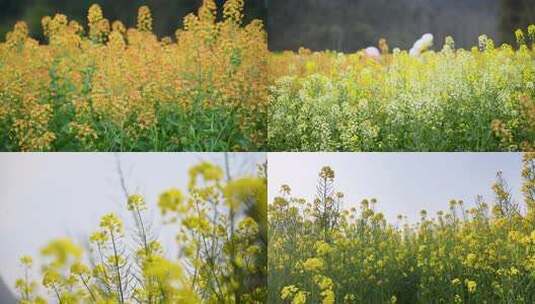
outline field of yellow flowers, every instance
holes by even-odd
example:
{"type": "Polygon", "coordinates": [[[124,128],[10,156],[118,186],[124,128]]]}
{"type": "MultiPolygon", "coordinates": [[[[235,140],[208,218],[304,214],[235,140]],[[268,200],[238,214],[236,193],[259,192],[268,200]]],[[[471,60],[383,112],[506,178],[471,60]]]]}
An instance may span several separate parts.
{"type": "Polygon", "coordinates": [[[22,304],[38,304],[47,303],[46,298],[39,294],[38,286],[44,286],[53,303],[71,304],[84,303],[120,304],[129,303],[182,303],[186,304],[215,303],[265,303],[267,292],[266,280],[267,260],[267,195],[265,167],[260,167],[257,176],[225,180],[223,169],[208,162],[203,162],[189,169],[189,184],[187,193],[173,187],[160,195],[157,204],[166,224],[176,226],[177,232],[176,238],[180,257],[171,259],[165,256],[168,251],[154,236],[155,232],[152,223],[147,220],[148,205],[142,195],[125,193],[125,205],[134,220],[135,227],[125,227],[121,218],[112,212],[101,217],[99,228],[89,237],[89,257],[84,255],[84,248],[67,238],[53,240],[41,250],[42,260],[46,261],[42,268],[39,281],[35,280],[32,270],[35,266],[31,256],[23,256],[20,261],[25,268],[25,276],[15,282],[22,304]]]}
{"type": "Polygon", "coordinates": [[[280,151],[530,151],[535,144],[535,24],[526,31],[517,30],[518,47],[509,45],[495,46],[493,41],[483,34],[479,39],[479,44],[470,50],[456,49],[453,38],[448,36],[441,51],[424,51],[432,42],[432,35],[428,34],[409,51],[390,49],[386,41],[381,38],[378,48],[371,48],[352,54],[343,54],[331,51],[313,52],[301,48],[298,53],[286,52],[271,55],[270,62],[270,104],[268,114],[268,142],[271,150],[280,151]]]}
{"type": "Polygon", "coordinates": [[[42,18],[42,27],[48,42],[42,44],[30,37],[25,22],[18,22],[0,45],[0,150],[5,151],[192,151],[261,150],[265,145],[267,126],[267,44],[262,22],[257,20],[242,25],[244,0],[226,1],[222,10],[222,20],[217,19],[217,8],[213,0],[205,0],[198,13],[185,16],[184,27],[177,30],[175,37],[157,38],[152,32],[152,17],[148,6],[139,7],[136,28],[127,28],[119,21],[109,21],[96,3],[88,9],[87,27],[61,14],[42,18]]]}
{"type": "Polygon", "coordinates": [[[462,201],[450,201],[448,212],[439,212],[432,217],[424,210],[420,212],[421,220],[416,224],[405,224],[402,215],[397,223],[389,223],[376,208],[377,200],[363,200],[359,208],[343,209],[343,194],[335,191],[333,184],[336,173],[327,166],[320,171],[316,198],[312,201],[292,197],[290,186],[282,185],[280,194],[269,206],[268,302],[300,304],[309,303],[448,303],[535,303],[535,154],[524,154],[522,171],[524,206],[520,206],[513,201],[507,189],[507,185],[500,173],[492,187],[496,196],[493,202],[477,201],[474,208],[466,209],[462,201]]]}

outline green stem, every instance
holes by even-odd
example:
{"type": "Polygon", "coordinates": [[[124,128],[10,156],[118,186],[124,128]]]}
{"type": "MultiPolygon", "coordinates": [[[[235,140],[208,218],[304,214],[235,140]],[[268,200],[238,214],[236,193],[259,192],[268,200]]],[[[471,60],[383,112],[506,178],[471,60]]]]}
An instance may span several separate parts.
{"type": "Polygon", "coordinates": [[[117,275],[118,284],[117,288],[119,293],[120,299],[120,303],[123,304],[124,302],[124,296],[122,287],[122,283],[119,265],[119,263],[116,245],[114,234],[112,229],[110,229],[110,233],[113,247],[114,255],[114,264],[117,275]]]}

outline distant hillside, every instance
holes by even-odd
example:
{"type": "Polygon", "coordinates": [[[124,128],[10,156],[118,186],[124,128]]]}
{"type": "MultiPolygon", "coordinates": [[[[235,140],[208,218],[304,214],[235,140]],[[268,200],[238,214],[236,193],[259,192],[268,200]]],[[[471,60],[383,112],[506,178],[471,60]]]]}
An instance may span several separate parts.
{"type": "Polygon", "coordinates": [[[5,304],[13,304],[17,303],[17,302],[10,290],[1,277],[0,278],[0,303],[5,304]]]}
{"type": "MultiPolygon", "coordinates": [[[[442,46],[445,36],[450,35],[454,37],[457,46],[466,47],[476,45],[479,34],[485,33],[499,42],[510,37],[511,29],[505,36],[501,32],[503,4],[515,6],[517,2],[521,3],[513,14],[525,14],[525,8],[531,0],[395,0],[270,0],[268,7],[268,27],[270,48],[273,50],[296,49],[302,46],[317,50],[332,49],[343,51],[353,51],[371,45],[376,45],[379,38],[386,37],[391,47],[409,48],[420,35],[426,32],[434,33],[437,46],[442,46]]],[[[535,17],[530,13],[531,21],[535,17]]]]}

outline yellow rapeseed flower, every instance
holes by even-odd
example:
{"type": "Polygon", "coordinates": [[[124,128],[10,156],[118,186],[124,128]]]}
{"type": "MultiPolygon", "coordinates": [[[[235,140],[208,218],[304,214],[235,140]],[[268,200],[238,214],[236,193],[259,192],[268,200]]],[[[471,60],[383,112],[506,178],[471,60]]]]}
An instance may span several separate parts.
{"type": "Polygon", "coordinates": [[[192,188],[197,185],[197,180],[199,176],[203,178],[205,182],[219,182],[223,177],[223,172],[220,167],[212,164],[208,162],[201,162],[201,163],[189,169],[189,176],[190,180],[189,183],[189,187],[192,188]]]}
{"type": "Polygon", "coordinates": [[[115,233],[121,234],[123,231],[123,224],[120,218],[114,213],[110,213],[105,215],[101,218],[100,225],[101,228],[105,229],[105,231],[115,233]]]}
{"type": "Polygon", "coordinates": [[[142,210],[146,209],[147,205],[146,207],[145,201],[143,196],[139,194],[133,194],[128,197],[127,206],[128,210],[132,211],[135,210],[142,210]]]}
{"type": "Polygon", "coordinates": [[[164,215],[169,212],[182,212],[186,210],[185,206],[182,205],[183,201],[184,201],[184,197],[182,193],[178,188],[172,188],[159,195],[158,205],[162,214],[164,215]]]}
{"type": "Polygon", "coordinates": [[[142,32],[152,32],[152,19],[151,12],[148,6],[141,6],[138,10],[137,25],[137,29],[142,32]]]}
{"type": "Polygon", "coordinates": [[[298,291],[298,288],[294,285],[290,285],[283,287],[281,291],[281,299],[283,299],[284,300],[289,298],[298,291]]]}
{"type": "Polygon", "coordinates": [[[227,205],[235,209],[239,208],[242,205],[246,205],[263,204],[267,203],[267,189],[265,180],[255,177],[246,177],[234,180],[233,180],[228,183],[223,190],[227,205]]]}
{"type": "Polygon", "coordinates": [[[473,293],[475,292],[477,287],[477,283],[474,281],[469,280],[465,280],[465,283],[469,292],[469,293],[473,293]]]}
{"type": "Polygon", "coordinates": [[[319,271],[323,269],[324,265],[324,261],[320,258],[308,258],[303,264],[304,269],[308,271],[319,271]]]}

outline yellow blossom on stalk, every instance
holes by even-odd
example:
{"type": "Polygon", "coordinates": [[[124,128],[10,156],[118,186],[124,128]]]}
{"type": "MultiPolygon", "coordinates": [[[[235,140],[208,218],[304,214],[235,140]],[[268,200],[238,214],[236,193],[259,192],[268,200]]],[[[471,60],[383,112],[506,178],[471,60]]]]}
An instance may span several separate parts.
{"type": "Polygon", "coordinates": [[[521,29],[517,29],[515,32],[515,34],[516,40],[519,45],[525,45],[526,43],[524,33],[521,29]]]}
{"type": "Polygon", "coordinates": [[[522,238],[522,234],[518,231],[513,230],[508,233],[509,240],[513,242],[519,242],[522,238]]]}
{"type": "Polygon", "coordinates": [[[242,9],[243,11],[244,4],[244,0],[230,0],[225,2],[223,10],[223,14],[225,18],[234,22],[237,23],[241,22],[243,18],[242,9]]]}
{"type": "Polygon", "coordinates": [[[145,262],[144,269],[145,274],[149,276],[154,276],[159,278],[163,281],[171,283],[172,282],[181,279],[183,275],[183,271],[181,267],[177,264],[171,262],[161,257],[155,257],[145,262]]]}
{"type": "Polygon", "coordinates": [[[109,36],[109,47],[113,49],[113,50],[120,51],[125,49],[126,44],[122,35],[120,32],[113,30],[109,36]]]}
{"type": "Polygon", "coordinates": [[[532,24],[528,26],[528,35],[532,41],[533,42],[535,43],[534,40],[535,42],[535,24],[532,24]]]}
{"type": "Polygon", "coordinates": [[[477,256],[475,254],[471,253],[467,255],[466,259],[466,263],[470,266],[474,266],[475,262],[476,262],[477,256]]]}
{"type": "Polygon", "coordinates": [[[137,24],[137,29],[142,32],[152,32],[152,19],[151,12],[148,6],[141,6],[138,11],[137,24]]]}
{"type": "Polygon", "coordinates": [[[99,21],[103,19],[103,13],[101,8],[98,4],[94,4],[92,5],[91,5],[88,11],[88,16],[87,16],[90,26],[95,24],[99,22],[99,21]]]}
{"type": "Polygon", "coordinates": [[[138,194],[133,194],[128,197],[127,206],[129,211],[136,210],[143,210],[147,207],[144,199],[142,195],[138,194]]]}
{"type": "Polygon", "coordinates": [[[308,258],[303,264],[304,269],[308,271],[319,271],[323,269],[324,265],[324,261],[320,258],[308,258]]]}
{"type": "Polygon", "coordinates": [[[22,256],[20,259],[21,264],[29,267],[33,264],[33,258],[30,256],[22,256]]]}
{"type": "Polygon", "coordinates": [[[93,272],[93,276],[97,277],[106,276],[106,269],[104,265],[102,264],[97,264],[93,269],[92,274],[93,272]]]}
{"type": "Polygon", "coordinates": [[[326,166],[322,168],[320,174],[318,175],[322,178],[330,180],[333,180],[335,176],[334,170],[330,167],[328,166],[326,166]]]}
{"type": "Polygon", "coordinates": [[[305,304],[306,302],[306,293],[303,291],[298,291],[295,295],[291,303],[294,304],[305,304]]]}
{"type": "Polygon", "coordinates": [[[474,281],[469,280],[465,280],[465,283],[467,288],[469,292],[469,293],[473,293],[475,292],[477,287],[477,283],[474,281]]]}
{"type": "Polygon", "coordinates": [[[44,36],[49,37],[50,37],[50,26],[51,20],[52,20],[50,16],[46,16],[41,19],[41,25],[43,29],[43,32],[44,36]]]}
{"type": "Polygon", "coordinates": [[[123,224],[122,222],[115,213],[110,213],[105,215],[101,218],[100,225],[101,228],[108,232],[120,234],[124,233],[123,232],[123,224]]]}
{"type": "Polygon", "coordinates": [[[198,177],[202,177],[205,182],[219,182],[223,177],[223,172],[220,167],[212,164],[208,162],[203,162],[189,169],[189,175],[190,178],[189,187],[192,188],[196,186],[198,177]]]}
{"type": "Polygon", "coordinates": [[[265,181],[259,178],[253,177],[247,177],[233,180],[227,183],[223,191],[225,196],[226,202],[228,205],[235,209],[240,207],[243,204],[249,205],[256,204],[262,204],[267,201],[267,189],[265,181]]]}
{"type": "Polygon", "coordinates": [[[24,43],[28,37],[29,32],[28,27],[26,23],[22,21],[20,21],[15,24],[13,31],[6,34],[6,42],[8,46],[13,47],[22,47],[24,43]]]}
{"type": "Polygon", "coordinates": [[[519,270],[515,267],[514,266],[510,268],[510,275],[512,276],[516,276],[519,272],[519,270]]]}
{"type": "Polygon", "coordinates": [[[89,267],[79,262],[77,262],[72,265],[70,270],[71,272],[72,273],[78,275],[82,275],[86,274],[90,272],[89,267]]]}
{"type": "Polygon", "coordinates": [[[182,219],[182,225],[187,228],[191,230],[197,231],[201,233],[207,233],[211,230],[209,230],[210,226],[208,221],[205,217],[195,216],[189,216],[182,219]]]}
{"type": "Polygon", "coordinates": [[[281,291],[281,299],[285,300],[293,296],[298,290],[298,288],[297,287],[293,285],[288,285],[290,286],[285,286],[281,291]]]}
{"type": "Polygon", "coordinates": [[[89,37],[95,42],[102,42],[110,31],[110,26],[108,20],[104,18],[103,13],[101,7],[97,4],[93,4],[89,9],[87,19],[88,19],[89,33],[89,37]]]}
{"type": "Polygon", "coordinates": [[[332,289],[334,286],[333,282],[330,278],[320,275],[318,275],[314,277],[314,278],[318,287],[322,290],[332,289]]]}
{"type": "Polygon", "coordinates": [[[98,231],[91,234],[90,238],[90,242],[93,243],[101,245],[108,241],[109,238],[108,237],[107,233],[102,231],[98,231]]]}
{"type": "Polygon", "coordinates": [[[15,283],[15,287],[18,289],[23,289],[27,287],[25,287],[26,283],[25,280],[21,279],[17,279],[15,283]]]}
{"type": "Polygon", "coordinates": [[[321,292],[321,294],[323,297],[321,304],[334,304],[335,302],[335,294],[332,290],[328,289],[321,292]]]}
{"type": "Polygon", "coordinates": [[[82,25],[80,25],[77,21],[73,20],[69,21],[68,27],[71,29],[73,34],[79,35],[83,34],[84,30],[82,25]]]}
{"type": "Polygon", "coordinates": [[[68,23],[68,19],[66,15],[60,14],[59,13],[54,15],[54,16],[51,20],[48,25],[51,36],[53,36],[59,34],[67,27],[68,23]]]}
{"type": "Polygon", "coordinates": [[[158,202],[158,206],[162,214],[164,215],[169,212],[182,212],[186,210],[186,206],[183,206],[184,197],[181,191],[175,188],[172,188],[160,194],[158,202]]]}
{"type": "Polygon", "coordinates": [[[258,231],[258,223],[252,218],[248,216],[241,220],[239,224],[239,226],[238,224],[240,230],[245,231],[247,231],[252,235],[256,234],[258,231]]]}
{"type": "Polygon", "coordinates": [[[126,29],[124,25],[121,21],[120,21],[117,20],[112,23],[112,31],[117,32],[121,34],[125,34],[126,33],[126,29]]]}
{"type": "Polygon", "coordinates": [[[48,256],[54,259],[51,265],[58,268],[64,266],[69,260],[72,256],[76,260],[80,259],[83,253],[82,248],[73,243],[70,239],[66,238],[59,238],[61,239],[56,239],[50,242],[44,247],[41,250],[41,254],[44,256],[48,256]]]}
{"type": "Polygon", "coordinates": [[[315,245],[316,251],[318,255],[319,256],[323,256],[329,254],[332,250],[332,248],[330,246],[330,245],[323,241],[317,241],[315,245]]]}
{"type": "Polygon", "coordinates": [[[61,279],[61,275],[56,271],[51,269],[49,269],[44,272],[42,283],[45,287],[53,287],[54,285],[59,283],[61,279]]]}

